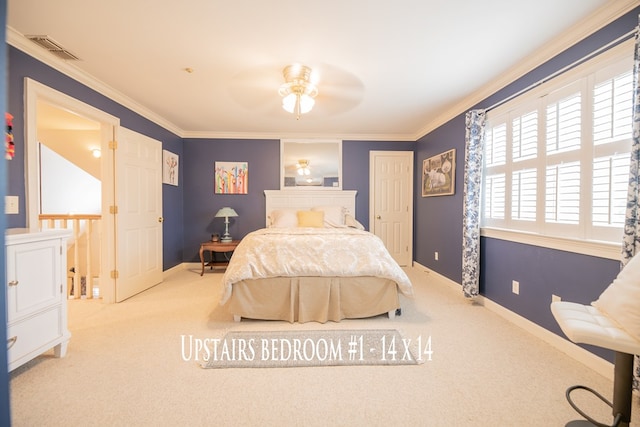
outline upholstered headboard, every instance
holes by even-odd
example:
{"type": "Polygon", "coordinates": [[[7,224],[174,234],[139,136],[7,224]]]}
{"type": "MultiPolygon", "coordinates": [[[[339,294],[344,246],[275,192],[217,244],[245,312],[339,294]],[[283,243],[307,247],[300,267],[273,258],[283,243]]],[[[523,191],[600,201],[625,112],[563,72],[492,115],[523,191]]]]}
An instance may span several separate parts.
{"type": "Polygon", "coordinates": [[[265,216],[265,223],[268,227],[270,212],[279,209],[296,209],[305,210],[319,206],[340,206],[345,208],[349,214],[355,217],[355,199],[357,192],[356,190],[265,190],[266,203],[265,216]]]}

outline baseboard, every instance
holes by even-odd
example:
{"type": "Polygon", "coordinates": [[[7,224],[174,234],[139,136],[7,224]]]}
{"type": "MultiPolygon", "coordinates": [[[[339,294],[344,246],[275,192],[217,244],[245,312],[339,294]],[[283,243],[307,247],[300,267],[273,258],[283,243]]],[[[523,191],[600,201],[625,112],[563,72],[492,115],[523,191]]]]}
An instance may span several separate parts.
{"type": "Polygon", "coordinates": [[[177,265],[167,270],[163,270],[163,280],[164,280],[169,276],[179,271],[187,269],[198,268],[198,270],[201,266],[201,263],[197,262],[199,263],[194,262],[192,263],[184,262],[182,263],[177,265]]]}
{"type": "MultiPolygon", "coordinates": [[[[474,301],[538,338],[542,340],[608,379],[613,381],[613,364],[610,362],[590,352],[562,337],[513,312],[489,299],[480,295],[474,301]]],[[[460,284],[414,261],[413,266],[418,269],[429,275],[431,281],[456,290],[460,292],[461,298],[464,298],[460,284]]]]}

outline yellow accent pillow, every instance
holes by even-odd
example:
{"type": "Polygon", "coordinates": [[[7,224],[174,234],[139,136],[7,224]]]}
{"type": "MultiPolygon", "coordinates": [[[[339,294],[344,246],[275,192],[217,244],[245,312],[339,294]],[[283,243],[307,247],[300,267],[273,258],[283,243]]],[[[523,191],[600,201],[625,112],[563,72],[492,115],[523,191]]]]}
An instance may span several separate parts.
{"type": "Polygon", "coordinates": [[[297,211],[298,223],[298,227],[311,227],[322,228],[324,225],[324,211],[297,211]]]}

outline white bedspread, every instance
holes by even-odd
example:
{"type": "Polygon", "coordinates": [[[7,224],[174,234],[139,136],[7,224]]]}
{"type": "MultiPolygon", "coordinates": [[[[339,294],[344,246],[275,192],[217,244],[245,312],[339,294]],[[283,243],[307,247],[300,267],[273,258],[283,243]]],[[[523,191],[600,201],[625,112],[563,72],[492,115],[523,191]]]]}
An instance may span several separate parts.
{"type": "Polygon", "coordinates": [[[413,295],[412,285],[406,274],[391,256],[380,238],[370,232],[347,228],[265,228],[253,232],[244,237],[235,250],[222,280],[225,291],[220,304],[225,304],[231,296],[233,284],[242,280],[275,277],[330,276],[336,277],[343,276],[372,276],[386,278],[396,282],[401,293],[407,296],[413,295]]]}

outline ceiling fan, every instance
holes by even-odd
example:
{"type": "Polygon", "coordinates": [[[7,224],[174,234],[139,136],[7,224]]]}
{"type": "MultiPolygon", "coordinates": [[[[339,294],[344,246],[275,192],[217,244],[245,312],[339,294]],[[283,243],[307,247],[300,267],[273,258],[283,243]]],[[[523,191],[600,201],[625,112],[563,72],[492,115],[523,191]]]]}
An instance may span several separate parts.
{"type": "MultiPolygon", "coordinates": [[[[230,80],[229,91],[232,99],[249,110],[261,110],[279,115],[283,114],[282,98],[278,90],[287,83],[286,76],[292,64],[267,64],[246,69],[238,73],[230,80]]],[[[317,93],[314,99],[313,114],[328,116],[348,111],[356,106],[362,101],[364,93],[364,85],[361,80],[354,75],[337,67],[325,64],[314,65],[306,64],[314,76],[317,93]]]]}

